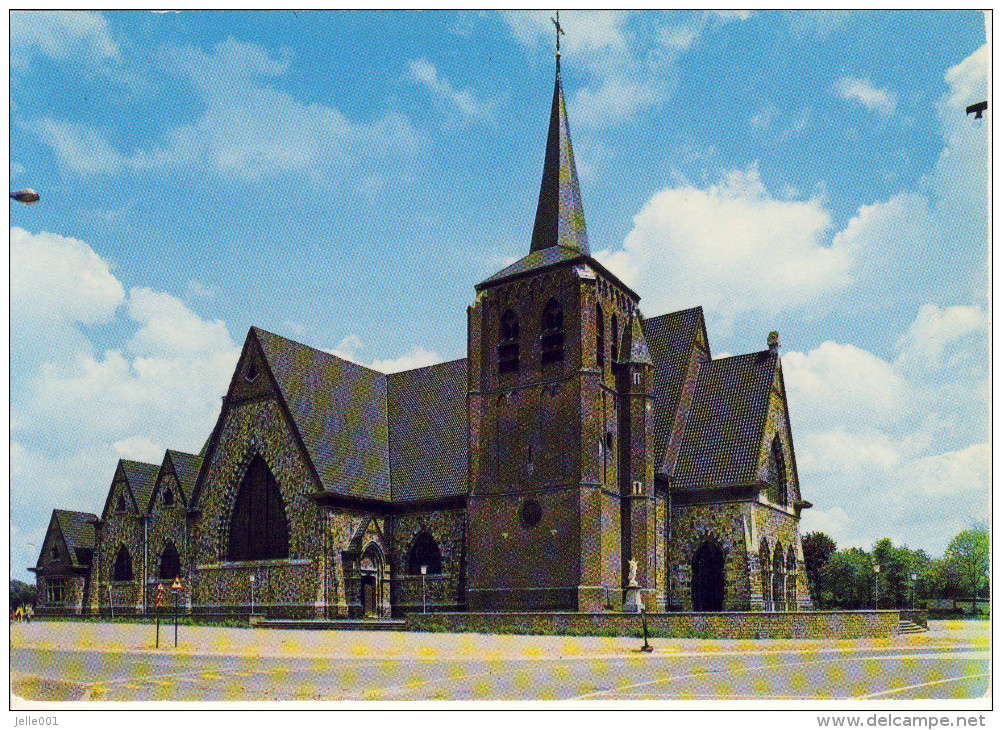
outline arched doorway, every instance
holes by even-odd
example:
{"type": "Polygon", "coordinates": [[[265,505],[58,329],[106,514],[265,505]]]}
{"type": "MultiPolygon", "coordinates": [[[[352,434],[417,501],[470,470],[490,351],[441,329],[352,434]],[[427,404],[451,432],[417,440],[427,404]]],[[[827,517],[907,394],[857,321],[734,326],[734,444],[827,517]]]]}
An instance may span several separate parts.
{"type": "Polygon", "coordinates": [[[360,575],[360,601],[363,617],[381,617],[381,610],[382,568],[383,564],[382,557],[377,547],[373,543],[365,550],[359,563],[360,575]]]}
{"type": "Polygon", "coordinates": [[[708,540],[701,545],[693,560],[692,567],[692,596],[693,610],[700,612],[714,612],[723,610],[725,581],[724,574],[724,557],[721,548],[713,542],[708,540]]]}

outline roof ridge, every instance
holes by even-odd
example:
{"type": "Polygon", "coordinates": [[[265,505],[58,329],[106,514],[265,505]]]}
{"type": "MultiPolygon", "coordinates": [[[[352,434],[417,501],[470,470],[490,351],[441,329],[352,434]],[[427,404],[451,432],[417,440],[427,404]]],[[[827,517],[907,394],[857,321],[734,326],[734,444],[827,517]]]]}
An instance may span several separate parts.
{"type": "Polygon", "coordinates": [[[419,370],[423,370],[455,364],[455,363],[468,360],[468,357],[462,357],[440,362],[399,371],[384,374],[387,378],[408,373],[412,373],[419,370]]]}
{"type": "Polygon", "coordinates": [[[307,344],[253,325],[252,324],[251,329],[263,334],[283,340],[298,347],[306,349],[330,358],[339,362],[343,362],[381,376],[386,376],[387,374],[383,372],[333,353],[327,350],[307,344]]]}

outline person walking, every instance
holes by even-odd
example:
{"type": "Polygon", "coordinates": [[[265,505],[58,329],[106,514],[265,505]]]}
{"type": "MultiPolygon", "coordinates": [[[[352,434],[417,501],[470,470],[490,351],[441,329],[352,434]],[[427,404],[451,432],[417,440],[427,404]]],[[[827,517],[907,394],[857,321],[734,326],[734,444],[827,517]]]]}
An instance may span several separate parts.
{"type": "Polygon", "coordinates": [[[33,605],[29,603],[26,605],[25,612],[25,619],[27,623],[30,623],[33,617],[34,612],[33,609],[33,605]]]}

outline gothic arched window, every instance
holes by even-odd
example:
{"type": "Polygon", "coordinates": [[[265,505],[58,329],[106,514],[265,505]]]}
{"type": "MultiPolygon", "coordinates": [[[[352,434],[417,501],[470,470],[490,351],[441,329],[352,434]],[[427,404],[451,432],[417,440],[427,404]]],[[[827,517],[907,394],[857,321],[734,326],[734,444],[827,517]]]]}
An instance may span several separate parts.
{"type": "Polygon", "coordinates": [[[761,588],[764,607],[765,611],[772,611],[771,572],[771,564],[770,553],[767,541],[763,538],[760,544],[759,555],[759,561],[761,588]]]}
{"type": "Polygon", "coordinates": [[[131,556],[127,548],[123,545],[120,547],[115,560],[113,574],[113,580],[117,582],[127,582],[133,580],[133,572],[131,556]]]}
{"type": "Polygon", "coordinates": [[[228,559],[234,561],[280,559],[288,557],[288,532],[285,510],[278,484],[261,455],[256,455],[247,470],[237,496],[230,524],[228,559]]]}
{"type": "Polygon", "coordinates": [[[784,577],[785,562],[784,557],[784,551],[781,543],[777,543],[773,556],[773,583],[772,587],[773,611],[780,611],[784,610],[785,584],[784,577]]]}
{"type": "Polygon", "coordinates": [[[786,505],[788,500],[787,495],[787,475],[784,452],[780,438],[778,434],[772,440],[770,458],[770,480],[772,484],[769,491],[771,501],[780,505],[786,505]]]}
{"type": "Polygon", "coordinates": [[[551,298],[546,305],[543,312],[540,340],[542,364],[564,361],[564,328],[562,307],[559,302],[551,298]]]}
{"type": "Polygon", "coordinates": [[[600,304],[596,304],[596,362],[598,367],[602,367],[604,364],[605,344],[604,331],[604,315],[600,304]]]}
{"type": "Polygon", "coordinates": [[[619,357],[619,331],[617,318],[614,314],[611,319],[611,361],[614,363],[618,361],[619,357]]]}
{"type": "Polygon", "coordinates": [[[166,488],[162,494],[162,502],[164,506],[169,506],[173,505],[174,501],[174,497],[171,488],[166,488]]]}
{"type": "Polygon", "coordinates": [[[786,611],[795,611],[797,604],[796,569],[797,565],[796,556],[792,545],[787,548],[786,571],[786,611]]]}
{"type": "Polygon", "coordinates": [[[162,551],[161,556],[158,577],[165,580],[172,580],[180,576],[181,571],[180,560],[177,550],[172,542],[168,542],[162,551]]]}
{"type": "Polygon", "coordinates": [[[516,372],[519,368],[519,327],[517,317],[511,309],[505,311],[501,318],[498,344],[497,346],[498,368],[499,373],[516,372]]]}
{"type": "Polygon", "coordinates": [[[421,575],[421,566],[426,566],[428,575],[438,575],[442,573],[442,558],[440,550],[434,538],[428,532],[422,532],[414,542],[408,557],[408,573],[414,575],[421,575]]]}

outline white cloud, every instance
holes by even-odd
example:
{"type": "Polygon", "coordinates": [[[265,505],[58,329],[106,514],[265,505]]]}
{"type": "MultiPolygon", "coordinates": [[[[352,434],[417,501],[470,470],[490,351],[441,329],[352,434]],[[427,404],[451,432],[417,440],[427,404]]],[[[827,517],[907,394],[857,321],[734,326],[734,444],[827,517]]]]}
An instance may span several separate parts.
{"type": "Polygon", "coordinates": [[[215,299],[218,295],[218,289],[213,285],[207,285],[193,279],[187,282],[185,286],[185,295],[190,298],[194,299],[207,300],[215,299]]]}
{"type": "Polygon", "coordinates": [[[655,193],[633,219],[633,227],[624,240],[622,250],[596,252],[596,256],[643,296],[646,312],[662,312],[700,304],[725,322],[746,311],[776,312],[798,308],[848,284],[852,260],[845,248],[825,245],[831,222],[830,214],[819,200],[780,200],[767,192],[755,166],[723,174],[718,183],[701,190],[686,182],[655,193]]]}
{"type": "Polygon", "coordinates": [[[352,333],[342,338],[334,349],[324,350],[341,358],[383,373],[394,373],[427,366],[443,362],[443,358],[436,353],[420,345],[415,345],[403,354],[395,358],[377,359],[366,361],[362,356],[362,351],[367,348],[364,342],[357,334],[352,333]]]}
{"type": "Polygon", "coordinates": [[[223,176],[246,182],[294,171],[320,177],[351,171],[363,162],[414,152],[420,137],[405,117],[391,112],[370,121],[352,121],[334,107],[302,102],[267,82],[287,72],[292,56],[286,49],[273,54],[260,45],[229,39],[215,45],[209,54],[193,47],[168,47],[159,53],[160,60],[171,72],[189,81],[195,89],[203,112],[193,122],[171,130],[159,145],[126,154],[116,149],[103,131],[79,124],[43,118],[38,124],[39,137],[51,147],[60,161],[74,172],[112,174],[128,170],[173,165],[186,165],[210,169],[223,176]]]}
{"type": "Polygon", "coordinates": [[[894,93],[886,89],[876,87],[870,80],[856,77],[844,76],[835,83],[833,89],[841,98],[858,103],[866,108],[876,112],[883,116],[889,116],[894,113],[896,106],[896,98],[894,93]]]}
{"type": "Polygon", "coordinates": [[[172,295],[139,287],[127,293],[110,266],[84,241],[45,232],[34,234],[11,228],[11,434],[12,520],[27,532],[43,528],[53,507],[99,511],[119,456],[160,463],[165,447],[198,452],[211,429],[240,351],[220,321],[206,321],[172,295]],[[131,332],[120,347],[107,348],[91,335],[91,327],[131,332]]]}
{"type": "Polygon", "coordinates": [[[434,97],[452,111],[456,112],[465,120],[482,120],[490,117],[491,111],[489,105],[478,99],[471,90],[456,90],[447,79],[439,74],[435,66],[425,58],[409,60],[407,70],[407,78],[412,81],[421,85],[428,89],[434,97]]]}
{"type": "Polygon", "coordinates": [[[900,338],[898,343],[900,350],[899,361],[901,365],[939,370],[958,367],[968,355],[981,355],[978,360],[986,363],[988,358],[987,338],[989,321],[987,312],[977,307],[967,306],[957,306],[942,308],[930,303],[921,307],[916,318],[905,335],[900,338]],[[961,345],[970,338],[978,338],[983,344],[983,351],[974,353],[961,345]]]}
{"type": "MultiPolygon", "coordinates": [[[[676,73],[674,63],[678,56],[693,47],[704,32],[723,23],[748,18],[746,11],[718,13],[699,12],[685,15],[680,21],[677,14],[665,13],[658,17],[658,22],[631,23],[634,13],[627,11],[569,11],[561,14],[561,24],[574,30],[561,38],[561,54],[574,69],[585,74],[587,81],[573,96],[574,122],[587,130],[615,126],[665,100],[671,91],[676,73]]],[[[546,48],[546,58],[552,59],[554,32],[550,11],[506,11],[502,16],[516,40],[534,55],[546,48]]]]}
{"type": "Polygon", "coordinates": [[[804,496],[819,508],[805,513],[802,530],[824,529],[842,546],[868,547],[876,537],[888,536],[900,542],[907,536],[934,554],[943,550],[950,538],[974,519],[986,517],[989,513],[991,452],[988,437],[987,370],[977,373],[960,367],[942,367],[935,380],[929,380],[929,365],[942,366],[944,352],[949,351],[957,363],[986,358],[987,321],[982,312],[968,308],[941,309],[931,305],[922,307],[903,338],[903,352],[892,362],[850,345],[826,342],[807,354],[793,352],[783,355],[783,369],[797,447],[798,469],[804,496]],[[854,518],[844,520],[844,507],[851,505],[854,518]],[[956,333],[948,333],[949,322],[956,322],[956,333]]]}
{"type": "Polygon", "coordinates": [[[36,131],[41,141],[50,146],[55,153],[58,160],[72,171],[81,174],[115,174],[128,169],[141,169],[149,166],[150,162],[144,154],[138,153],[132,156],[127,156],[114,149],[104,132],[85,125],[44,118],[37,122],[36,131]]]}
{"type": "Polygon", "coordinates": [[[98,63],[121,60],[119,46],[113,39],[106,19],[100,13],[81,11],[47,12],[13,12],[10,18],[11,47],[13,53],[23,55],[30,52],[36,52],[58,61],[70,61],[88,63],[98,63]]]}
{"type": "Polygon", "coordinates": [[[394,373],[441,363],[444,359],[436,353],[421,346],[414,346],[405,353],[397,358],[382,360],[374,360],[370,366],[379,372],[394,373]]]}
{"type": "Polygon", "coordinates": [[[337,345],[333,350],[326,350],[330,353],[349,361],[361,364],[361,352],[364,347],[362,339],[356,334],[349,334],[341,339],[337,345]]]}
{"type": "Polygon", "coordinates": [[[23,165],[17,162],[10,162],[10,173],[12,178],[18,177],[24,173],[26,169],[23,165]]]}

